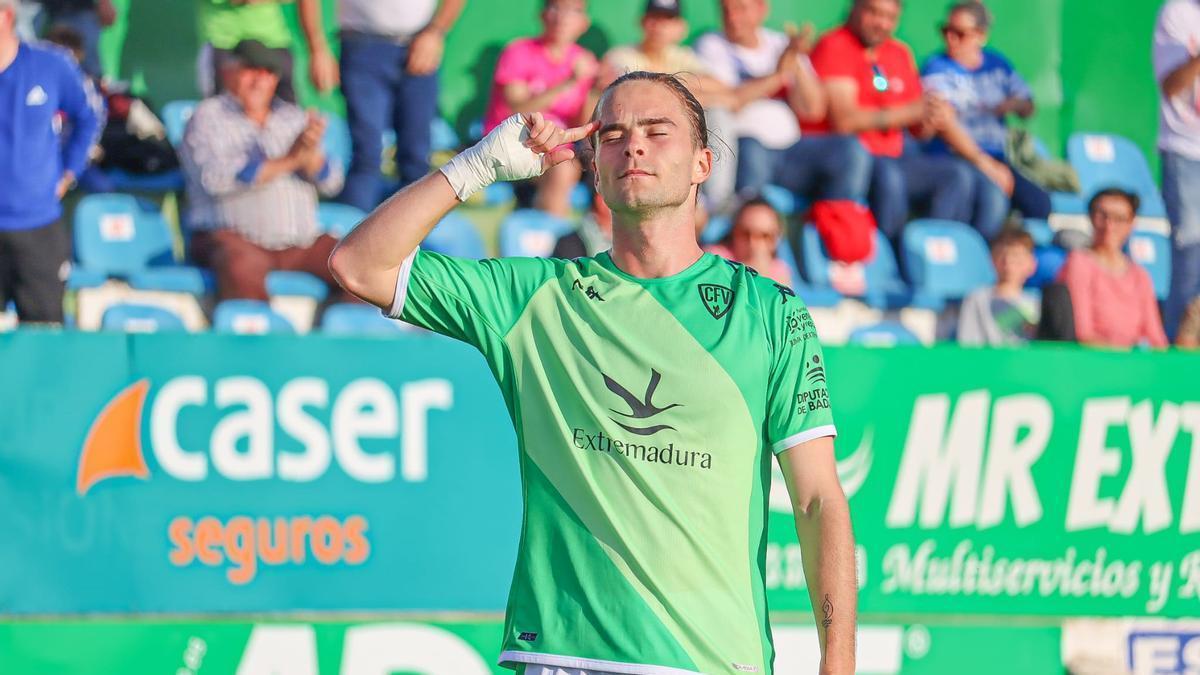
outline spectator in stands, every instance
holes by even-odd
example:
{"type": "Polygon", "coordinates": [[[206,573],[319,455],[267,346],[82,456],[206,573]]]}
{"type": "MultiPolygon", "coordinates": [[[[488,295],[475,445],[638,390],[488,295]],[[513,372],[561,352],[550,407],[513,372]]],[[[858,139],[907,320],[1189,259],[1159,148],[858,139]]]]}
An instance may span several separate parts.
{"type": "Polygon", "coordinates": [[[723,32],[708,33],[697,40],[697,51],[714,76],[732,89],[737,143],[737,191],[742,194],[757,194],[768,184],[778,184],[808,198],[865,200],[871,161],[860,144],[850,137],[828,136],[802,136],[798,122],[822,120],[826,113],[827,96],[810,62],[811,28],[790,36],[762,27],[769,9],[766,0],[721,0],[723,32]]]}
{"type": "Polygon", "coordinates": [[[98,50],[99,40],[102,29],[111,26],[116,20],[117,12],[111,0],[41,0],[42,6],[47,15],[49,26],[69,26],[82,38],[83,43],[81,65],[84,72],[91,77],[99,78],[102,74],[98,50]]]}
{"type": "Polygon", "coordinates": [[[762,197],[754,196],[747,199],[735,212],[730,231],[719,244],[707,247],[708,252],[747,265],[784,286],[791,287],[793,282],[791,271],[786,263],[777,256],[777,249],[784,232],[784,221],[780,214],[762,197]]]}
{"type": "Polygon", "coordinates": [[[1100,346],[1129,347],[1144,343],[1160,349],[1168,345],[1160,317],[1151,278],[1147,272],[1124,253],[1124,248],[1132,230],[1139,203],[1138,195],[1116,188],[1101,189],[1090,201],[1088,207],[1093,229],[1093,239],[1090,248],[1071,251],[1058,277],[1068,288],[1072,308],[1076,339],[1081,343],[1100,346]]]}
{"type": "MultiPolygon", "coordinates": [[[[979,151],[1006,165],[1012,173],[1013,185],[1011,200],[996,182],[976,169],[976,199],[971,222],[985,237],[995,238],[1013,206],[1027,218],[1047,219],[1051,211],[1050,194],[1008,165],[1004,156],[1007,139],[1007,118],[1011,113],[1023,118],[1032,117],[1034,106],[1030,88],[1005,57],[993,49],[985,47],[993,16],[980,0],[965,0],[952,5],[941,30],[946,50],[929,58],[922,70],[923,86],[946,100],[953,106],[960,124],[975,142],[979,151]]],[[[936,137],[925,150],[937,155],[945,155],[951,152],[944,140],[936,137]]]]}
{"type": "Polygon", "coordinates": [[[321,141],[326,124],[320,116],[274,97],[285,66],[277,53],[255,40],[240,42],[232,52],[236,65],[229,79],[229,92],[201,101],[188,124],[181,150],[189,203],[187,222],[193,233],[190,251],[197,262],[214,270],[220,298],[268,299],[265,283],[267,272],[277,269],[306,271],[323,279],[333,288],[337,287],[325,264],[337,240],[321,232],[317,220],[317,192],[330,197],[342,188],[342,168],[325,157],[321,141]]]}
{"type": "Polygon", "coordinates": [[[0,0],[0,309],[13,300],[20,322],[59,323],[63,321],[63,298],[70,257],[70,237],[61,219],[62,211],[60,201],[86,167],[88,153],[99,134],[101,122],[91,103],[95,95],[74,62],[60,49],[21,42],[16,35],[16,0],[0,0]],[[61,138],[56,127],[59,115],[65,115],[70,130],[61,138]]]}
{"type": "Polygon", "coordinates": [[[592,256],[609,249],[612,244],[612,214],[607,205],[599,195],[593,192],[591,206],[588,212],[575,230],[559,238],[553,250],[552,257],[569,259],[592,256]]]}
{"type": "MultiPolygon", "coordinates": [[[[586,105],[598,66],[595,56],[576,43],[590,25],[585,0],[545,0],[541,14],[543,30],[539,37],[518,39],[508,44],[500,55],[495,72],[491,95],[484,119],[484,133],[488,132],[514,113],[540,112],[563,129],[583,124],[591,112],[586,105]]],[[[557,165],[539,178],[535,207],[557,216],[566,217],[570,215],[570,192],[580,179],[582,170],[579,161],[569,161],[557,165]]]]}
{"type": "Polygon", "coordinates": [[[924,140],[938,134],[961,155],[972,159],[984,173],[1002,185],[1012,182],[1011,171],[979,149],[956,121],[953,108],[937,95],[923,91],[911,51],[907,45],[893,37],[901,12],[901,0],[853,0],[847,23],[823,36],[812,53],[813,65],[825,83],[829,98],[828,115],[820,122],[804,126],[808,132],[856,134],[874,157],[869,200],[880,230],[895,241],[908,217],[911,204],[927,204],[929,217],[969,222],[974,198],[974,172],[950,158],[924,155],[905,129],[924,140]]]}
{"type": "Polygon", "coordinates": [[[1017,345],[1026,343],[1033,336],[1038,322],[1040,310],[1035,300],[1024,292],[1024,284],[1036,270],[1033,239],[1028,233],[1018,230],[1007,230],[998,234],[991,242],[991,254],[998,281],[994,287],[978,289],[967,295],[960,308],[957,337],[959,343],[965,345],[1017,345]]]}
{"type": "MultiPolygon", "coordinates": [[[[232,50],[242,40],[256,40],[270,48],[282,65],[278,96],[286,102],[296,102],[293,80],[292,34],[281,6],[291,0],[199,0],[198,23],[202,48],[198,66],[200,90],[206,97],[221,93],[227,88],[227,80],[237,68],[232,50]]],[[[300,23],[307,39],[310,78],[315,88],[322,93],[330,91],[338,84],[338,64],[327,42],[323,26],[321,0],[297,0],[300,23]]]]}
{"type": "Polygon", "coordinates": [[[1158,146],[1161,153],[1163,195],[1172,229],[1173,248],[1171,290],[1164,309],[1166,328],[1173,333],[1189,303],[1200,294],[1200,106],[1196,105],[1200,97],[1200,4],[1194,0],[1170,0],[1162,6],[1154,36],[1153,58],[1155,75],[1160,87],[1160,116],[1158,146]]]}
{"type": "MultiPolygon", "coordinates": [[[[726,83],[715,78],[706,63],[689,47],[682,44],[688,33],[688,25],[683,16],[679,0],[648,0],[641,22],[642,42],[615,47],[605,54],[587,108],[593,108],[604,88],[622,74],[634,71],[670,73],[680,77],[705,108],[707,123],[710,129],[725,129],[732,125],[731,109],[737,106],[732,90],[726,83]]],[[[736,157],[722,158],[714,164],[713,172],[702,187],[703,194],[715,203],[724,205],[730,201],[734,192],[736,173],[736,157]]]]}
{"type": "Polygon", "coordinates": [[[341,0],[339,7],[341,34],[341,81],[351,135],[353,152],[341,201],[370,212],[378,203],[381,192],[380,171],[383,132],[386,127],[394,130],[396,137],[395,164],[401,188],[428,173],[431,147],[430,128],[437,110],[438,72],[444,49],[444,38],[459,16],[466,0],[341,0]]]}

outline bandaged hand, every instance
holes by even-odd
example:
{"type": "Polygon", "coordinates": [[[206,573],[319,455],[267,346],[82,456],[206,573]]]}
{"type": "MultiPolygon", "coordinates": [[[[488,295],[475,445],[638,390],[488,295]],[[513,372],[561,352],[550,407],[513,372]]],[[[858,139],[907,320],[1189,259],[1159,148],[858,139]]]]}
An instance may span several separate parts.
{"type": "Polygon", "coordinates": [[[599,127],[598,122],[591,122],[583,126],[563,130],[540,113],[515,114],[501,123],[475,145],[452,158],[441,170],[448,180],[459,200],[466,201],[470,196],[497,181],[514,181],[537,177],[551,167],[574,158],[575,154],[569,145],[585,138],[599,127]]]}

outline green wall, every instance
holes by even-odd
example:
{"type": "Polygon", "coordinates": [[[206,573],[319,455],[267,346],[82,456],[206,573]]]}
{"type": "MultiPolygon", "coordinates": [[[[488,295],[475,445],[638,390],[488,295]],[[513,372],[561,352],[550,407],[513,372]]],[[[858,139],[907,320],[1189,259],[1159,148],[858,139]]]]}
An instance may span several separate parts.
{"type": "MultiPolygon", "coordinates": [[[[1062,153],[1067,136],[1075,130],[1111,131],[1134,139],[1157,167],[1153,151],[1157,120],[1157,99],[1150,63],[1150,42],[1159,0],[991,0],[997,19],[991,43],[1009,56],[1033,87],[1039,109],[1030,127],[1056,152],[1062,153]]],[[[118,6],[131,9],[105,38],[105,64],[110,73],[143,82],[155,103],[196,96],[194,58],[198,44],[195,26],[194,0],[118,0],[118,6]]],[[[448,39],[440,100],[442,113],[462,131],[482,113],[492,69],[499,51],[508,40],[537,32],[540,0],[468,0],[466,10],[448,39]]],[[[644,0],[592,0],[593,26],[582,42],[595,51],[636,39],[644,0]]],[[[908,0],[899,35],[912,45],[919,61],[941,45],[935,28],[949,3],[945,0],[908,0]]],[[[788,21],[811,21],[821,30],[837,24],[844,15],[848,0],[775,0],[769,23],[778,28],[788,21]]],[[[718,25],[717,0],[690,0],[684,8],[694,36],[718,25]]],[[[339,111],[342,103],[335,95],[317,99],[303,76],[297,81],[306,102],[339,111]]],[[[327,26],[333,27],[333,0],[327,0],[327,26]]],[[[298,73],[307,73],[303,63],[298,63],[298,73]]]]}

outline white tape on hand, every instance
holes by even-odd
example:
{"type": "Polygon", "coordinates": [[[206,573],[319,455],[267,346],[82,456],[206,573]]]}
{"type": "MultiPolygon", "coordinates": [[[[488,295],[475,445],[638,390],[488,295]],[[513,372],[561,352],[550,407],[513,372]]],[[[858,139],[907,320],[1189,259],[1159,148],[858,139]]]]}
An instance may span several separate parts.
{"type": "Polygon", "coordinates": [[[512,181],[532,178],[543,174],[542,155],[524,146],[524,141],[529,138],[529,130],[520,114],[510,116],[472,147],[455,156],[441,169],[460,200],[465,201],[473,194],[497,181],[512,181]]]}

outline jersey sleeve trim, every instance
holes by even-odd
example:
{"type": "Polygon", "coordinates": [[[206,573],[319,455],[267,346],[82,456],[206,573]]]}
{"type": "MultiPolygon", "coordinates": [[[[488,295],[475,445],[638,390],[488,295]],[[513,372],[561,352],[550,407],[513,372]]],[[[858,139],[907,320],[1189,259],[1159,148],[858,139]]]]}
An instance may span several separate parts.
{"type": "Polygon", "coordinates": [[[419,246],[405,258],[401,266],[397,277],[396,288],[393,303],[386,316],[392,319],[400,319],[403,311],[412,270],[412,265],[416,256],[420,250],[419,246]]]}
{"type": "Polygon", "coordinates": [[[772,449],[773,453],[777,454],[787,449],[803,443],[823,437],[837,437],[836,427],[831,424],[813,428],[793,435],[778,441],[772,445],[772,449]]]}
{"type": "Polygon", "coordinates": [[[695,671],[665,666],[646,664],[636,664],[612,661],[515,650],[506,650],[501,653],[497,663],[502,666],[508,663],[519,663],[550,666],[616,674],[645,675],[701,675],[695,671]]]}

